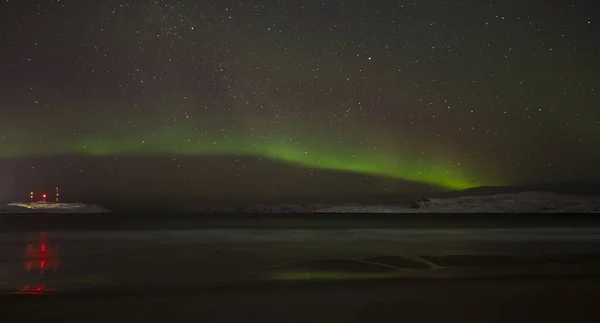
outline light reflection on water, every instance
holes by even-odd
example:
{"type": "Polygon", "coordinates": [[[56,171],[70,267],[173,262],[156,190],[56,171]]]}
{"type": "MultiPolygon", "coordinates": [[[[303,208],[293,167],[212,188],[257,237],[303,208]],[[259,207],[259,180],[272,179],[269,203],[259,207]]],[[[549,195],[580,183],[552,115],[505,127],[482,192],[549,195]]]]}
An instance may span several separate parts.
{"type": "Polygon", "coordinates": [[[25,283],[20,290],[13,292],[20,294],[36,294],[51,293],[55,291],[54,285],[48,283],[59,269],[59,248],[58,243],[49,241],[48,236],[46,232],[39,233],[34,241],[28,241],[25,247],[25,261],[24,265],[26,273],[25,283]]]}
{"type": "Polygon", "coordinates": [[[599,228],[571,229],[514,229],[379,229],[323,230],[301,229],[226,229],[139,231],[63,231],[0,234],[0,293],[32,294],[61,293],[71,291],[128,288],[179,288],[223,282],[253,281],[261,278],[266,269],[276,268],[305,260],[341,258],[361,258],[375,256],[393,256],[414,257],[449,255],[494,254],[519,255],[559,254],[600,252],[600,232],[599,228]]]}

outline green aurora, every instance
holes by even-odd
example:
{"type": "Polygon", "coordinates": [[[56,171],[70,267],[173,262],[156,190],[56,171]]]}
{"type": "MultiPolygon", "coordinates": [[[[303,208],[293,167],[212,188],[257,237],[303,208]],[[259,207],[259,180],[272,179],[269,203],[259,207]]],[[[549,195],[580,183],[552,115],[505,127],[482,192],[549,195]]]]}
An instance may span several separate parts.
{"type": "Polygon", "coordinates": [[[140,156],[157,155],[180,156],[212,156],[219,155],[248,156],[279,161],[302,167],[331,170],[378,176],[427,184],[446,189],[458,190],[485,185],[499,185],[498,181],[488,179],[484,180],[481,176],[446,162],[441,162],[443,156],[418,154],[408,147],[405,154],[398,153],[391,149],[376,148],[363,145],[343,145],[330,143],[334,140],[324,141],[306,140],[290,141],[289,137],[279,134],[259,138],[248,135],[232,134],[216,136],[212,135],[201,135],[172,126],[161,128],[159,132],[149,135],[103,137],[94,135],[40,141],[34,138],[23,138],[19,144],[10,140],[0,141],[0,148],[3,157],[32,157],[65,155],[92,156],[140,156]]]}

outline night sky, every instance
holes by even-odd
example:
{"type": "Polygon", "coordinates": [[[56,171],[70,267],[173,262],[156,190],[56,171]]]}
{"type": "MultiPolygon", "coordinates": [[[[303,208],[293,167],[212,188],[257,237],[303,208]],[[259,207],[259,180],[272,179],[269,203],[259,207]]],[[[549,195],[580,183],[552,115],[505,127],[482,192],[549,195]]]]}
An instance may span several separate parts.
{"type": "Polygon", "coordinates": [[[240,1],[108,0],[98,1],[3,0],[0,9],[0,195],[26,197],[30,188],[62,186],[64,191],[125,197],[152,193],[156,196],[286,196],[320,194],[382,194],[409,191],[426,184],[449,189],[600,178],[600,21],[597,1],[341,1],[240,1]]]}

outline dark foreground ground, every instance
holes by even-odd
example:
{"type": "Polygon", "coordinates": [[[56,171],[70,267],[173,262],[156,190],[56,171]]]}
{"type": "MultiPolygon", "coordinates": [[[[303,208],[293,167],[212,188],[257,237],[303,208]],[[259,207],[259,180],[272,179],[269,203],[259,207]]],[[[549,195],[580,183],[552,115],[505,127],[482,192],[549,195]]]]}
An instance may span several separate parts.
{"type": "Polygon", "coordinates": [[[259,320],[285,322],[343,322],[384,320],[420,322],[510,321],[517,322],[599,322],[600,314],[595,305],[600,286],[600,221],[591,216],[547,215],[403,215],[399,216],[307,215],[208,215],[113,214],[108,216],[84,215],[32,215],[0,217],[0,309],[5,317],[20,317],[24,320],[104,322],[110,320],[137,321],[236,321],[259,320]]]}
{"type": "Polygon", "coordinates": [[[260,287],[172,294],[168,293],[114,294],[110,295],[29,297],[15,296],[2,298],[3,316],[18,318],[18,322],[246,322],[464,322],[599,322],[600,316],[597,306],[597,296],[600,286],[597,280],[575,279],[533,280],[514,279],[508,280],[496,279],[467,281],[460,280],[326,284],[294,287],[282,286],[268,288],[260,287]]]}

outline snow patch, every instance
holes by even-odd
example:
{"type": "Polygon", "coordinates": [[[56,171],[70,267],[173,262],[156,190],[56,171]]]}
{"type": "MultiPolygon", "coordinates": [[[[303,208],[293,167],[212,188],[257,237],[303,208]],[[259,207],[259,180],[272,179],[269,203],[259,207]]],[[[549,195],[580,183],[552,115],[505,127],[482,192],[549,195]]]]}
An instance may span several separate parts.
{"type": "Polygon", "coordinates": [[[4,213],[5,214],[11,213],[15,214],[42,213],[111,213],[111,211],[100,206],[81,203],[63,203],[41,202],[33,202],[29,203],[11,203],[4,206],[0,206],[0,214],[4,213]]]}

